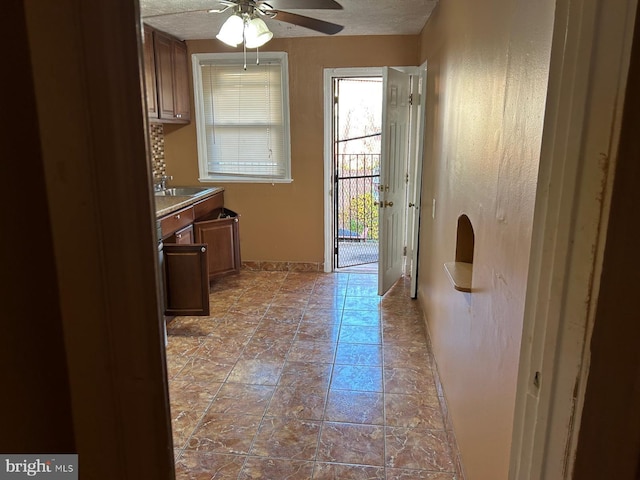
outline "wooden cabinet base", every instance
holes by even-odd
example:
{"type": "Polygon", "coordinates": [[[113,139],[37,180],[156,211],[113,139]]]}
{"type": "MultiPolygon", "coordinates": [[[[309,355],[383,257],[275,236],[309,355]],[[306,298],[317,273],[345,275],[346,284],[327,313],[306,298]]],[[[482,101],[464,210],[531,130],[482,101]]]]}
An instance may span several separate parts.
{"type": "Polygon", "coordinates": [[[165,316],[194,315],[209,315],[209,281],[220,276],[239,273],[241,268],[239,234],[239,219],[236,213],[224,208],[223,193],[217,193],[212,196],[158,219],[163,241],[162,269],[164,277],[165,316]]]}
{"type": "Polygon", "coordinates": [[[165,315],[209,315],[209,281],[207,253],[207,245],[201,244],[182,245],[165,244],[163,248],[164,298],[165,302],[165,315]]]}
{"type": "Polygon", "coordinates": [[[194,223],[195,237],[197,242],[209,245],[208,267],[210,279],[229,274],[239,273],[241,264],[240,259],[239,232],[239,222],[237,217],[228,217],[206,221],[202,221],[194,223]]]}

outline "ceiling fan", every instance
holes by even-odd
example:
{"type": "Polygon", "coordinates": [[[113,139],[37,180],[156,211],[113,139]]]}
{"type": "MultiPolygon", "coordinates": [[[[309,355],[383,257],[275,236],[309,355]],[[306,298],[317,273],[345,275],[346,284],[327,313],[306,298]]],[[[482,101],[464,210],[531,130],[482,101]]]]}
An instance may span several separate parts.
{"type": "Polygon", "coordinates": [[[336,0],[216,0],[220,7],[216,9],[198,10],[159,14],[146,17],[151,18],[177,14],[198,12],[219,13],[232,12],[222,26],[216,38],[231,46],[237,46],[243,43],[248,48],[258,48],[271,39],[273,35],[269,30],[263,19],[272,19],[304,27],[328,35],[332,35],[341,31],[344,26],[322,20],[285,11],[302,9],[341,10],[342,6],[336,0]]]}

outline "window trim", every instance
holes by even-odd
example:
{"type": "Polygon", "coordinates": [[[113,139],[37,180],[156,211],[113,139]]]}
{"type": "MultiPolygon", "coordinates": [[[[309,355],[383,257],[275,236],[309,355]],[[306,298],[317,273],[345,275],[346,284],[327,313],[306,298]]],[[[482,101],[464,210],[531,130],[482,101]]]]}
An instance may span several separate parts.
{"type": "MultiPolygon", "coordinates": [[[[268,177],[244,175],[234,175],[217,176],[210,174],[208,170],[207,145],[206,135],[202,133],[206,131],[202,88],[201,62],[213,60],[221,64],[230,64],[241,65],[245,62],[243,53],[192,53],[192,60],[193,84],[199,177],[199,181],[205,183],[293,183],[291,172],[291,146],[289,100],[288,57],[287,52],[260,52],[260,60],[267,62],[274,61],[280,63],[281,73],[281,83],[284,145],[283,149],[285,173],[283,177],[268,177]]],[[[252,65],[247,62],[247,69],[251,69],[252,65]]]]}

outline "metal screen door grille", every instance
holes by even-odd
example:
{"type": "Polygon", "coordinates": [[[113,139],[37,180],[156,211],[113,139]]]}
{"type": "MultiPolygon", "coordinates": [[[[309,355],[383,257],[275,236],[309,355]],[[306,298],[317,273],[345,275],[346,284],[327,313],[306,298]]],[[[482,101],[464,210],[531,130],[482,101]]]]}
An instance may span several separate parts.
{"type": "Polygon", "coordinates": [[[382,87],[382,77],[371,77],[359,78],[348,77],[334,79],[334,191],[335,213],[334,239],[336,262],[336,268],[341,268],[378,262],[379,223],[377,202],[380,171],[381,141],[382,87]]]}

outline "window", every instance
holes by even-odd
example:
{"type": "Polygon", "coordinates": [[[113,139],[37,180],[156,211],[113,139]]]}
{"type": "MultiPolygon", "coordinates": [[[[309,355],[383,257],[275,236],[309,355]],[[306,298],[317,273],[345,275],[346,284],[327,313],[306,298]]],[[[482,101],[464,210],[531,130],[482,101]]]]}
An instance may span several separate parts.
{"type": "Polygon", "coordinates": [[[244,59],[242,54],[197,54],[193,56],[198,158],[201,181],[234,182],[257,182],[282,183],[291,181],[288,95],[288,73],[286,53],[260,53],[260,64],[249,65],[244,70],[244,59]]]}

